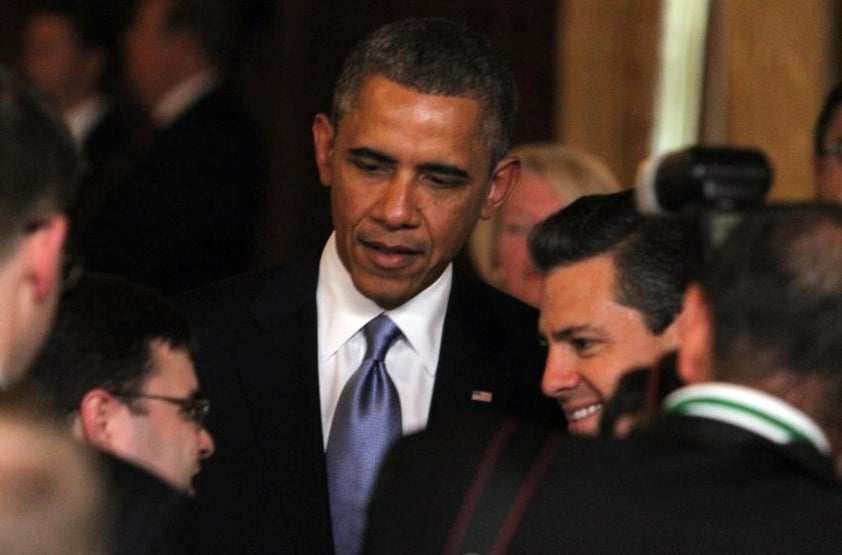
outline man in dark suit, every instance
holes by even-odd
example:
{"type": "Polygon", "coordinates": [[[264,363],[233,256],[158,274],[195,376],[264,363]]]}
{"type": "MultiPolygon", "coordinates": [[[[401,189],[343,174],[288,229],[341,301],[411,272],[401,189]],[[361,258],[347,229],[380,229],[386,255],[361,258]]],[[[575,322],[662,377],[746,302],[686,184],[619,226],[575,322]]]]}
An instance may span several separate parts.
{"type": "Polygon", "coordinates": [[[665,399],[662,418],[627,440],[611,441],[553,436],[511,422],[481,424],[445,435],[425,432],[398,444],[387,460],[371,508],[367,553],[613,553],[719,553],[780,552],[837,553],[842,547],[842,532],[836,520],[842,508],[842,492],[833,467],[842,452],[842,330],[842,208],[803,205],[773,208],[751,215],[735,230],[699,283],[688,287],[678,365],[683,378],[690,384],[665,399]]]}
{"type": "Polygon", "coordinates": [[[200,394],[192,360],[192,337],[186,320],[173,306],[154,291],[116,277],[88,273],[63,294],[54,327],[28,378],[45,394],[79,440],[115,457],[104,457],[108,481],[115,498],[112,542],[114,553],[181,553],[187,536],[188,496],[193,494],[193,480],[203,461],[213,453],[213,441],[202,423],[210,404],[200,394]]]}
{"type": "Polygon", "coordinates": [[[21,67],[26,76],[47,98],[59,113],[69,129],[84,162],[84,168],[77,200],[71,211],[72,228],[68,242],[71,250],[75,249],[78,238],[100,206],[112,187],[111,165],[126,153],[136,120],[114,94],[119,58],[116,42],[124,19],[120,3],[92,0],[64,1],[45,0],[37,2],[27,17],[22,33],[21,54],[21,67]]]}
{"type": "Polygon", "coordinates": [[[248,270],[252,260],[264,163],[258,134],[242,106],[236,101],[231,87],[224,82],[224,70],[235,49],[238,28],[231,3],[220,0],[146,0],[139,3],[126,40],[127,68],[133,91],[150,114],[150,129],[129,158],[111,169],[117,181],[97,212],[83,238],[83,252],[91,269],[123,275],[133,281],[147,284],[168,295],[248,270]]]}
{"type": "Polygon", "coordinates": [[[22,32],[21,67],[27,78],[45,95],[62,117],[88,166],[88,171],[99,170],[127,144],[130,133],[130,122],[124,113],[118,109],[110,94],[117,72],[117,56],[116,37],[123,18],[119,7],[101,0],[56,1],[52,0],[39,0],[28,15],[22,32]]]}
{"type": "MultiPolygon", "coordinates": [[[[345,429],[352,420],[341,412],[343,392],[355,380],[367,343],[368,324],[385,314],[400,331],[380,364],[389,371],[382,379],[398,407],[399,420],[386,419],[404,432],[448,424],[464,414],[507,411],[547,423],[562,423],[562,412],[540,394],[541,351],[535,339],[536,315],[531,308],[453,271],[451,263],[480,217],[489,217],[504,200],[519,171],[519,162],[507,154],[515,108],[514,85],[508,70],[484,38],[461,25],[441,19],[413,19],[390,24],[369,35],[350,53],[336,87],[332,115],[318,114],[312,127],[321,182],[330,189],[334,230],[322,253],[300,263],[202,289],[179,300],[190,316],[199,340],[198,372],[216,406],[210,425],[218,443],[217,458],[200,478],[198,504],[203,513],[199,547],[210,552],[289,553],[355,553],[360,544],[362,527],[335,546],[331,526],[348,515],[330,507],[341,494],[327,483],[335,429],[345,429]]],[[[351,447],[364,447],[371,434],[359,434],[350,440],[351,447]]],[[[379,462],[360,465],[360,473],[372,476],[379,462]]],[[[364,504],[349,516],[359,524],[364,514],[364,504]]]]}

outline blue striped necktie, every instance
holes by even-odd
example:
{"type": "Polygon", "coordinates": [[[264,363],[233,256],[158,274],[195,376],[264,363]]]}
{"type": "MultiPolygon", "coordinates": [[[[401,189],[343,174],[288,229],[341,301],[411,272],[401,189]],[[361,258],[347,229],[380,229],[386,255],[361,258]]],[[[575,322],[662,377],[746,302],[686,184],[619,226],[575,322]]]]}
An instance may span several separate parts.
{"type": "Polygon", "coordinates": [[[331,516],[336,555],[356,555],[360,550],[364,532],[367,504],[380,463],[388,448],[402,433],[400,399],[396,387],[386,371],[384,360],[388,349],[401,332],[395,323],[384,313],[369,321],[364,329],[367,345],[365,357],[360,367],[351,377],[342,391],[332,421],[326,456],[331,516]]]}

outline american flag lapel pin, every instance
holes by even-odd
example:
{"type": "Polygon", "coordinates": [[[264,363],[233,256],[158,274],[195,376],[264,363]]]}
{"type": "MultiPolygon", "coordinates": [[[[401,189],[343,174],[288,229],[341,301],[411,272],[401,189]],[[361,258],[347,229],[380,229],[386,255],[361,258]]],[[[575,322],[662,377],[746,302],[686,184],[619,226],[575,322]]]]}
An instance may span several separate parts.
{"type": "Polygon", "coordinates": [[[489,391],[477,390],[473,390],[471,394],[471,400],[473,401],[487,403],[492,403],[493,393],[489,391]]]}

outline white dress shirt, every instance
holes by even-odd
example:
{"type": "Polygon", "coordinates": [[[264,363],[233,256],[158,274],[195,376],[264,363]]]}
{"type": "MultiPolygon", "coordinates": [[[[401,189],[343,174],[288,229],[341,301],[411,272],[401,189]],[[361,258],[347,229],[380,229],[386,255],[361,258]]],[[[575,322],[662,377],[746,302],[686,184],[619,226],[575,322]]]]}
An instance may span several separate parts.
{"type": "Polygon", "coordinates": [[[183,113],[219,84],[218,73],[212,70],[207,70],[181,83],[168,92],[155,107],[152,113],[152,118],[159,127],[164,128],[170,125],[183,113]]]}
{"type": "Polygon", "coordinates": [[[67,126],[76,145],[80,152],[88,136],[95,126],[105,115],[109,105],[103,97],[96,95],[90,97],[63,113],[62,118],[64,122],[67,126]]]}
{"type": "Polygon", "coordinates": [[[433,390],[441,343],[443,325],[452,283],[452,265],[448,266],[435,282],[400,307],[387,311],[360,293],[354,286],[350,275],[342,263],[337,251],[334,232],[327,242],[321,255],[317,293],[319,385],[321,405],[322,427],[326,446],[334,411],[343,388],[350,377],[360,366],[366,350],[366,342],[362,329],[371,319],[384,312],[397,324],[402,334],[388,350],[385,361],[386,368],[400,395],[403,432],[407,434],[426,427],[433,390]]]}

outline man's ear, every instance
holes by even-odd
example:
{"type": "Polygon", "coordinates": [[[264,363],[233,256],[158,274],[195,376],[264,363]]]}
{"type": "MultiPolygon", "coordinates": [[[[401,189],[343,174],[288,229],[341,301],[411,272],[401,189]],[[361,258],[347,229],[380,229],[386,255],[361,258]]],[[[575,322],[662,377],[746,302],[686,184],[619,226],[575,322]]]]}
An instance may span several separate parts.
{"type": "Polygon", "coordinates": [[[333,178],[331,166],[331,159],[333,154],[335,143],[335,130],[333,124],[327,115],[321,113],[316,115],[312,126],[312,130],[314,143],[316,160],[319,171],[320,181],[325,186],[330,186],[333,178]]]}
{"type": "Polygon", "coordinates": [[[113,442],[112,419],[121,402],[109,392],[101,388],[96,388],[87,392],[82,399],[79,409],[79,430],[84,441],[101,449],[110,450],[113,442]]]}
{"type": "Polygon", "coordinates": [[[512,156],[507,156],[497,163],[492,174],[490,188],[480,215],[481,219],[488,219],[492,217],[496,211],[504,202],[520,178],[521,168],[521,164],[519,158],[512,156]]]}
{"type": "Polygon", "coordinates": [[[68,227],[67,218],[59,213],[49,217],[43,225],[25,237],[22,247],[26,262],[25,278],[32,284],[36,301],[40,302],[47,298],[52,298],[55,289],[59,287],[60,269],[62,261],[62,251],[68,227]]]}
{"type": "Polygon", "coordinates": [[[697,284],[690,284],[685,294],[679,332],[678,371],[682,380],[689,384],[707,382],[713,380],[712,357],[712,324],[709,308],[706,302],[702,288],[697,284]]]}
{"type": "Polygon", "coordinates": [[[682,302],[681,310],[674,318],[667,328],[662,331],[658,336],[661,341],[664,351],[667,352],[677,351],[681,344],[686,311],[682,302]]]}

